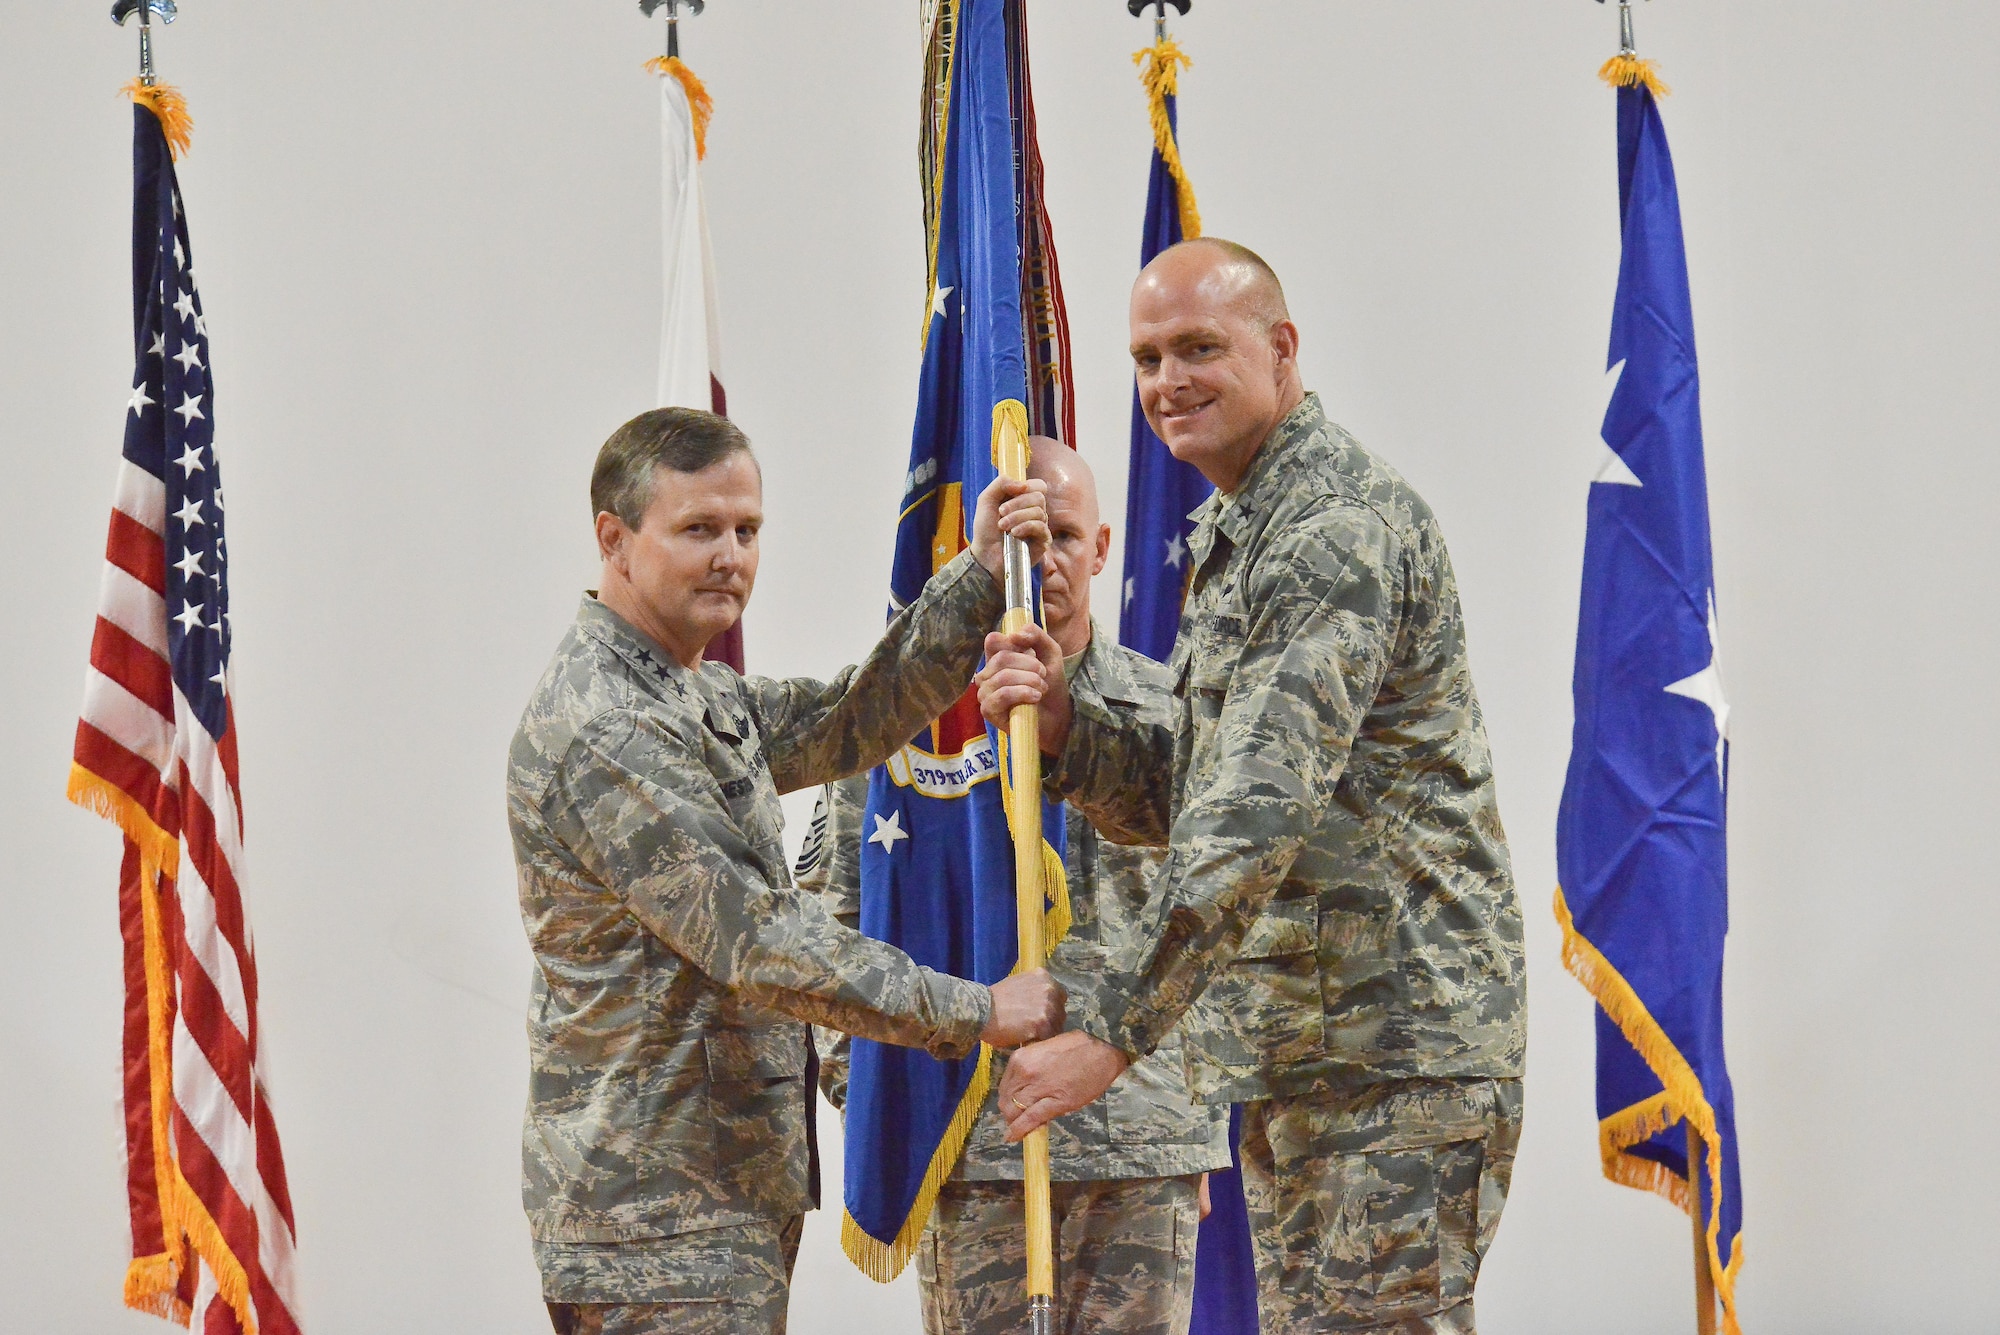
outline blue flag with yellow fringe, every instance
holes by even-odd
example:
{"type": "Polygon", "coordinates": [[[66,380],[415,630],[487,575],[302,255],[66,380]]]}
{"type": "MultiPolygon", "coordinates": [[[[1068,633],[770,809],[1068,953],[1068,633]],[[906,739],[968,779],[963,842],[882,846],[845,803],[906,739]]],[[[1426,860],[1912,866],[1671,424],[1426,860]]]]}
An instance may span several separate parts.
{"type": "Polygon", "coordinates": [[[1605,451],[1590,489],[1574,684],[1574,742],[1559,814],[1557,916],[1564,932],[1564,961],[1597,1000],[1597,1098],[1603,1171],[1613,1181],[1657,1192],[1689,1210],[1698,1202],[1725,1332],[1737,1332],[1734,1287],[1741,1260],[1741,1200],[1733,1095],[1723,1047],[1722,979],[1727,913],[1726,806],[1728,710],[1722,691],[1693,321],[1675,177],[1648,65],[1623,56],[1605,68],[1617,88],[1617,133],[1623,246],[1608,357],[1611,391],[1601,430],[1605,451]],[[1690,1163],[1689,1125],[1700,1134],[1699,1162],[1690,1163]]]}
{"type": "MultiPolygon", "coordinates": [[[[1135,387],[1132,403],[1120,642],[1163,663],[1172,655],[1193,565],[1186,552],[1192,513],[1214,489],[1194,466],[1174,458],[1147,421],[1135,387]]],[[[1239,1167],[1209,1173],[1211,1212],[1198,1226],[1190,1335],[1255,1335],[1259,1325],[1254,1257],[1239,1167]]],[[[1134,56],[1147,92],[1153,143],[1140,250],[1142,267],[1171,245],[1201,235],[1198,205],[1178,148],[1178,82],[1180,70],[1192,63],[1171,38],[1163,38],[1134,56]]],[[[1240,1109],[1232,1108],[1228,1140],[1235,1161],[1240,1133],[1240,1109]]]]}
{"type": "MultiPolygon", "coordinates": [[[[1148,424],[1135,389],[1132,403],[1120,643],[1163,663],[1171,656],[1194,563],[1188,558],[1187,541],[1194,526],[1189,516],[1214,490],[1196,467],[1175,458],[1148,424]]],[[[1190,62],[1170,38],[1136,54],[1147,90],[1154,141],[1140,256],[1142,267],[1170,245],[1200,236],[1201,228],[1194,192],[1181,162],[1177,141],[1178,71],[1190,62]]]]}
{"type": "MultiPolygon", "coordinates": [[[[1025,436],[1057,401],[1036,376],[1036,412],[1030,413],[1030,347],[1048,343],[1024,318],[1023,248],[1040,255],[1047,228],[1030,236],[1021,202],[1038,170],[1028,133],[1023,34],[1017,0],[946,0],[939,7],[929,55],[935,114],[926,116],[926,195],[932,262],[917,410],[891,576],[891,613],[915,598],[931,575],[966,547],[978,495],[996,476],[994,442],[1004,416],[1025,436]]],[[[861,930],[932,968],[991,984],[1014,970],[1017,948],[1013,856],[1003,799],[1004,756],[969,693],[870,777],[861,850],[861,930]]],[[[858,1038],[853,1041],[845,1119],[843,1248],[859,1269],[885,1283],[905,1266],[990,1089],[990,1051],[956,1062],[858,1038]]],[[[1044,808],[1056,903],[1049,922],[1051,944],[1067,929],[1066,896],[1060,881],[1061,806],[1044,808]]]]}

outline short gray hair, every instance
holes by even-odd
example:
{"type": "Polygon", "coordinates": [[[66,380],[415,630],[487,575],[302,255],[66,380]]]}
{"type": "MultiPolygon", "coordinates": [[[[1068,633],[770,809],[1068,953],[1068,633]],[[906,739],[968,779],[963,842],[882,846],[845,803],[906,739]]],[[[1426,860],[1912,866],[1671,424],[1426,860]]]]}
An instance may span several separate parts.
{"type": "Polygon", "coordinates": [[[664,468],[683,473],[699,472],[739,452],[755,457],[748,438],[734,423],[716,414],[691,408],[667,407],[644,412],[618,428],[599,450],[590,480],[593,515],[608,512],[617,515],[630,529],[637,530],[654,497],[657,469],[664,468]]]}

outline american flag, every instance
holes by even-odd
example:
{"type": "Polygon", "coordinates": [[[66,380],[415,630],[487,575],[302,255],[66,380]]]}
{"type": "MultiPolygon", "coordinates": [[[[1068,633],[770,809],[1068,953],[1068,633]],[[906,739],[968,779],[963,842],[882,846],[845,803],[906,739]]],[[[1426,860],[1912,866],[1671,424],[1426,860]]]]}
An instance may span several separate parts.
{"type": "Polygon", "coordinates": [[[207,335],[172,158],[160,120],[146,104],[135,106],[134,299],[136,367],[109,530],[103,582],[69,784],[70,799],[117,822],[127,838],[119,895],[125,954],[124,1089],[133,1258],[125,1283],[125,1303],[213,1334],[297,1332],[293,1218],[281,1153],[260,1072],[256,966],[241,896],[242,822],[232,698],[224,499],[214,448],[214,402],[207,335]]]}

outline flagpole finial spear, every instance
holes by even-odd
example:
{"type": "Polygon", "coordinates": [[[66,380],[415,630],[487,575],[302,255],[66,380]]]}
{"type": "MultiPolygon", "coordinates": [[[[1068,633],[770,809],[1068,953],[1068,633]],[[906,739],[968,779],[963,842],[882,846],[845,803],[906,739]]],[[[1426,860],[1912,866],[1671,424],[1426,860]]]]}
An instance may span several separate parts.
{"type": "Polygon", "coordinates": [[[151,87],[156,83],[151,36],[151,17],[158,13],[163,23],[172,23],[177,16],[176,0],[114,0],[110,13],[112,20],[121,26],[135,13],[139,15],[139,48],[140,68],[139,81],[142,86],[151,87]]]}
{"type": "Polygon", "coordinates": [[[1134,17],[1141,17],[1150,6],[1154,11],[1154,34],[1156,45],[1166,40],[1166,10],[1170,4],[1183,18],[1191,9],[1191,0],[1127,0],[1128,13],[1134,17]]]}
{"type": "MultiPolygon", "coordinates": [[[[1617,54],[1607,60],[1600,69],[1600,78],[1614,87],[1643,86],[1657,97],[1664,97],[1670,91],[1659,76],[1654,62],[1642,59],[1637,55],[1631,12],[1632,0],[1619,0],[1620,45],[1617,54]]],[[[1607,0],[1597,0],[1601,5],[1607,0]]]]}
{"type": "MultiPolygon", "coordinates": [[[[1620,45],[1618,55],[1622,57],[1636,57],[1636,46],[1631,11],[1631,0],[1619,0],[1620,45]]],[[[1601,4],[1607,0],[1597,0],[1601,4]]]]}
{"type": "Polygon", "coordinates": [[[690,16],[699,16],[705,8],[706,0],[640,0],[640,7],[644,15],[650,19],[660,8],[665,7],[667,15],[667,41],[666,56],[671,59],[679,59],[678,25],[681,7],[685,6],[690,16]]]}

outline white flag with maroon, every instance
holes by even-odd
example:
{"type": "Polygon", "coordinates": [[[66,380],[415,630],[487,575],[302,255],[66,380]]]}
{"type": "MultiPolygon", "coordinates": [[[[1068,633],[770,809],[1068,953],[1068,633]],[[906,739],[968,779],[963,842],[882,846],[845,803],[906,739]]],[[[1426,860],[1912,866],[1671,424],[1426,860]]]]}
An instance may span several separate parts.
{"type": "MultiPolygon", "coordinates": [[[[650,64],[660,76],[663,156],[663,304],[657,407],[693,407],[727,415],[719,352],[719,321],[714,268],[700,173],[712,103],[703,85],[678,57],[664,57],[650,64]]],[[[742,630],[740,622],[709,646],[706,656],[743,671],[742,630]]]]}

